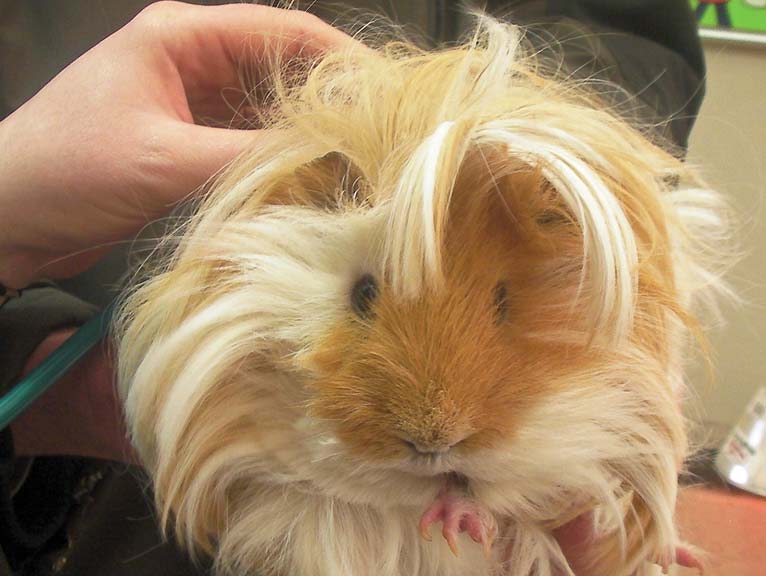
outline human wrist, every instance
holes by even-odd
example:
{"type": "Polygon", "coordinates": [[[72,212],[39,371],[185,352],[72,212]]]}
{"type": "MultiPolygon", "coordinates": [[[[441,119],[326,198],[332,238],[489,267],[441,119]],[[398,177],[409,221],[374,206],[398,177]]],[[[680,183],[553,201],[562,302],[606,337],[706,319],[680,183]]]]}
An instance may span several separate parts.
{"type": "Polygon", "coordinates": [[[32,259],[22,251],[15,250],[11,247],[5,248],[0,244],[0,285],[6,289],[15,290],[20,290],[27,287],[40,278],[34,271],[37,267],[32,263],[32,259]]]}
{"type": "MultiPolygon", "coordinates": [[[[35,217],[27,201],[25,191],[33,190],[39,184],[35,180],[34,169],[30,172],[29,165],[40,164],[39,160],[35,161],[30,151],[30,147],[38,147],[38,144],[30,143],[30,138],[19,138],[17,134],[24,134],[24,121],[18,117],[24,106],[0,122],[0,149],[15,151],[10,154],[0,155],[0,283],[7,288],[20,290],[40,279],[39,272],[42,267],[41,259],[30,246],[30,239],[34,236],[36,227],[29,225],[35,217]]],[[[37,168],[43,170],[41,165],[37,168]]]]}

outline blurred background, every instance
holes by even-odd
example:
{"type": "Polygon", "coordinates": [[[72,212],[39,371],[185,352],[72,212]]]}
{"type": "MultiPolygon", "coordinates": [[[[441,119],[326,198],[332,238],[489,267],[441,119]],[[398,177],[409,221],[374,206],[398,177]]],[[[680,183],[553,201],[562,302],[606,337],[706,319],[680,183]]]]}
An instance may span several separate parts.
{"type": "Polygon", "coordinates": [[[717,372],[715,382],[707,382],[700,370],[692,373],[692,382],[698,395],[697,413],[690,413],[691,417],[706,422],[708,433],[717,441],[741,414],[745,405],[759,386],[766,385],[766,211],[763,194],[766,187],[766,123],[764,116],[766,104],[766,46],[714,40],[703,40],[707,65],[707,93],[690,142],[689,161],[699,165],[714,187],[726,193],[738,210],[742,219],[741,242],[745,255],[734,270],[732,280],[746,302],[741,308],[725,310],[726,325],[710,334],[716,359],[717,372]]]}

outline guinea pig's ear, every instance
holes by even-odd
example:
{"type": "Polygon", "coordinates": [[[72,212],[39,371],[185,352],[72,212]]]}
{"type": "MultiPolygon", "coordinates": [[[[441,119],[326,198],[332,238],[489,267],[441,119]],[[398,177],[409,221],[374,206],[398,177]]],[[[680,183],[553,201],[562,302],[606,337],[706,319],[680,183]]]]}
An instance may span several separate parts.
{"type": "Polygon", "coordinates": [[[525,227],[527,232],[530,236],[557,237],[562,234],[568,236],[575,235],[578,239],[581,235],[581,231],[570,209],[552,183],[546,179],[540,169],[529,167],[526,171],[512,175],[506,194],[524,216],[525,227]]]}
{"type": "Polygon", "coordinates": [[[486,184],[486,197],[490,224],[496,231],[503,230],[526,242],[549,242],[555,239],[560,250],[561,235],[578,240],[581,234],[571,212],[556,189],[545,177],[539,167],[531,166],[508,157],[507,152],[503,151],[483,151],[475,157],[468,156],[458,181],[482,182],[486,184]]]}
{"type": "Polygon", "coordinates": [[[370,187],[368,181],[358,167],[346,156],[339,152],[331,152],[298,167],[294,172],[274,185],[265,199],[265,204],[278,205],[300,205],[332,210],[352,206],[362,205],[370,200],[370,187]]]}

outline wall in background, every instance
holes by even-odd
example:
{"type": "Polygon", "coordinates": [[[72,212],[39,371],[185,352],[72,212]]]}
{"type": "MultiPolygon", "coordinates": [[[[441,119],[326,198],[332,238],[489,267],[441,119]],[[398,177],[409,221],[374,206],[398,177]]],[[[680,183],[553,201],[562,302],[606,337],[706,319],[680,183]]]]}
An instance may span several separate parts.
{"type": "Polygon", "coordinates": [[[766,47],[753,47],[708,41],[705,46],[708,69],[707,95],[691,140],[689,160],[701,165],[710,182],[730,198],[743,218],[741,242],[747,253],[734,270],[733,279],[737,289],[749,302],[739,309],[725,308],[727,326],[711,332],[710,337],[716,356],[717,372],[715,381],[711,383],[699,368],[693,371],[692,378],[697,399],[690,408],[690,417],[703,422],[712,438],[717,440],[725,429],[733,425],[758,386],[766,384],[766,161],[766,47]]]}

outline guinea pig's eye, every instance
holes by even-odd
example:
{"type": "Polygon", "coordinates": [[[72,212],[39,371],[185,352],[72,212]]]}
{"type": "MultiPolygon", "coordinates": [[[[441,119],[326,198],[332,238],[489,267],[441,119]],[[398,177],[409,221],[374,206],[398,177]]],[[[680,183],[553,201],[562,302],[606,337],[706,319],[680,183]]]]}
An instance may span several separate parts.
{"type": "Polygon", "coordinates": [[[568,220],[565,214],[556,210],[545,210],[536,216],[535,220],[538,225],[544,227],[551,227],[557,225],[565,224],[568,220]]]}
{"type": "Polygon", "coordinates": [[[495,323],[499,325],[500,324],[507,320],[508,314],[508,290],[505,282],[501,281],[495,287],[493,293],[493,302],[495,310],[495,323]]]}
{"type": "Polygon", "coordinates": [[[676,173],[672,173],[664,176],[662,180],[666,187],[671,190],[678,190],[680,183],[680,175],[676,173]]]}
{"type": "Polygon", "coordinates": [[[370,274],[366,274],[357,280],[352,289],[351,296],[351,303],[353,311],[360,317],[365,319],[372,316],[372,307],[378,295],[378,285],[375,277],[370,274]]]}

